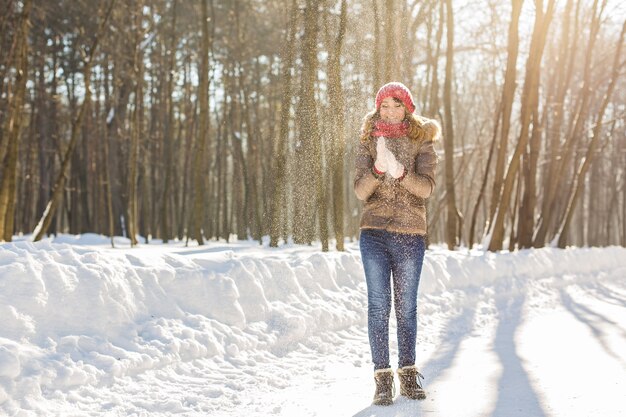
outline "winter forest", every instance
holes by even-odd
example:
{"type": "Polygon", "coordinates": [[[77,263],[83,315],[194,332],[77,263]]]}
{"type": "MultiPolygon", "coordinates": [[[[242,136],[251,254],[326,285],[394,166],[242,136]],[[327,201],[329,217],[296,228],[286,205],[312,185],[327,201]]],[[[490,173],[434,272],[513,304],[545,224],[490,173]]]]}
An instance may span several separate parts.
{"type": "Polygon", "coordinates": [[[413,91],[418,113],[440,121],[444,139],[438,143],[437,189],[428,204],[429,239],[452,248],[481,244],[490,250],[553,246],[626,246],[626,58],[624,48],[626,5],[618,0],[183,0],[0,0],[0,240],[10,241],[15,235],[32,234],[36,241],[49,234],[90,232],[148,243],[151,238],[192,240],[270,238],[271,247],[290,240],[301,245],[319,241],[323,250],[343,250],[344,242],[357,236],[361,204],[353,194],[353,156],[363,116],[373,109],[376,90],[387,81],[401,81],[413,91]]]}

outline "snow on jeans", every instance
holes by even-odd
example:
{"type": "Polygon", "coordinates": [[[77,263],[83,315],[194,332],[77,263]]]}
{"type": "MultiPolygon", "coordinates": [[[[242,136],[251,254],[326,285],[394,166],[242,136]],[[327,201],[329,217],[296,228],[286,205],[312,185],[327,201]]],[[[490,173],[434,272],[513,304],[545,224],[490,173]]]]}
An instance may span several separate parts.
{"type": "Polygon", "coordinates": [[[361,229],[360,248],[366,279],[368,295],[368,326],[369,340],[375,369],[390,368],[389,349],[389,320],[392,302],[391,289],[391,282],[393,279],[393,297],[397,322],[397,330],[399,357],[399,367],[415,365],[415,353],[417,322],[417,294],[425,251],[424,236],[398,233],[375,229],[361,229]]]}

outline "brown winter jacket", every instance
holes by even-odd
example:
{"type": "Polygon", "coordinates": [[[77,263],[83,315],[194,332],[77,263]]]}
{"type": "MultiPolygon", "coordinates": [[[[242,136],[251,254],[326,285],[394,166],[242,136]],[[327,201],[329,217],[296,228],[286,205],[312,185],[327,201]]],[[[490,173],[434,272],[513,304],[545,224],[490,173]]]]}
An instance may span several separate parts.
{"type": "Polygon", "coordinates": [[[354,189],[357,197],[365,202],[360,225],[360,229],[384,229],[392,232],[423,235],[427,234],[426,199],[432,194],[435,184],[435,171],[438,159],[433,142],[440,133],[440,128],[435,121],[427,120],[423,126],[427,133],[427,139],[421,145],[407,137],[391,138],[386,139],[387,148],[393,153],[398,161],[407,168],[408,174],[400,181],[392,178],[388,173],[381,179],[377,179],[371,171],[376,159],[376,146],[378,137],[370,137],[365,143],[361,142],[356,152],[354,189]]]}

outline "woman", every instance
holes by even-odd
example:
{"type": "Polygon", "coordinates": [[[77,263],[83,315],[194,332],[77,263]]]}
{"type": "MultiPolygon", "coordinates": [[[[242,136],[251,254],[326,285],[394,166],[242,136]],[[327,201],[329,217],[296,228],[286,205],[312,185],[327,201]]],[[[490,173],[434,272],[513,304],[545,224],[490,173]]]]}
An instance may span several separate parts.
{"type": "Polygon", "coordinates": [[[398,372],[400,384],[400,394],[412,399],[425,399],[426,395],[421,385],[421,376],[415,365],[415,355],[417,316],[417,293],[425,250],[425,238],[427,228],[425,204],[435,185],[434,176],[438,158],[432,143],[439,138],[441,130],[437,122],[414,114],[415,104],[409,90],[401,83],[393,82],[382,86],[375,97],[375,110],[365,117],[355,162],[356,168],[354,187],[357,197],[365,202],[360,223],[360,246],[368,293],[368,329],[376,387],[373,404],[390,405],[393,401],[394,376],[389,357],[389,320],[392,301],[392,286],[396,316],[399,357],[398,372]]]}

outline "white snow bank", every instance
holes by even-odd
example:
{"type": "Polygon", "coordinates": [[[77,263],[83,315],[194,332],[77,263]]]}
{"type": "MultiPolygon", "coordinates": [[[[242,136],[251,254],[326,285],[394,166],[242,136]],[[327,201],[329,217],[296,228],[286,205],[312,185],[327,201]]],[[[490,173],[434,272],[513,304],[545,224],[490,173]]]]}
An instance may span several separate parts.
{"type": "Polygon", "coordinates": [[[84,384],[104,384],[112,377],[124,377],[179,361],[234,355],[250,349],[284,353],[301,340],[324,331],[338,330],[362,322],[365,299],[360,283],[362,275],[358,258],[352,254],[296,254],[287,257],[275,250],[266,250],[266,256],[236,254],[231,250],[214,251],[210,248],[178,253],[156,253],[147,247],[137,250],[114,250],[45,242],[35,244],[25,241],[0,245],[0,400],[11,409],[24,406],[26,400],[38,412],[44,412],[34,404],[41,401],[42,391],[64,390],[84,384]]]}
{"type": "Polygon", "coordinates": [[[582,275],[593,276],[604,270],[624,269],[626,277],[626,247],[608,247],[606,248],[572,248],[564,250],[556,248],[531,249],[509,252],[496,253],[479,251],[465,252],[452,252],[442,249],[429,250],[424,267],[420,291],[425,293],[476,286],[489,285],[503,280],[534,279],[553,277],[565,278],[582,275]]]}
{"type": "MultiPolygon", "coordinates": [[[[291,246],[281,249],[272,249],[248,242],[234,244],[212,243],[204,247],[184,248],[181,244],[144,246],[134,249],[108,249],[108,239],[85,235],[35,243],[25,241],[0,244],[0,409],[10,415],[21,411],[29,415],[52,415],[64,410],[74,410],[72,392],[80,387],[110,387],[113,382],[137,377],[145,372],[196,360],[210,360],[216,364],[225,359],[240,358],[250,364],[267,355],[283,356],[304,342],[328,333],[365,325],[367,300],[358,247],[353,244],[343,253],[321,253],[316,248],[291,246]]],[[[420,291],[427,294],[442,294],[455,289],[478,287],[511,280],[575,276],[590,279],[608,269],[626,271],[626,249],[616,247],[599,249],[554,249],[528,250],[511,253],[457,252],[435,249],[427,253],[420,291]]],[[[87,407],[97,415],[103,406],[95,400],[87,407]]],[[[145,405],[146,410],[156,412],[170,406],[161,404],[158,410],[145,405]]],[[[218,387],[210,395],[223,395],[218,387]]],[[[175,411],[180,404],[171,405],[175,411]]]]}

